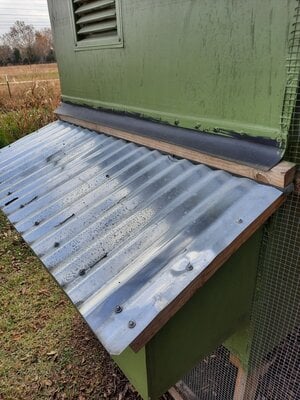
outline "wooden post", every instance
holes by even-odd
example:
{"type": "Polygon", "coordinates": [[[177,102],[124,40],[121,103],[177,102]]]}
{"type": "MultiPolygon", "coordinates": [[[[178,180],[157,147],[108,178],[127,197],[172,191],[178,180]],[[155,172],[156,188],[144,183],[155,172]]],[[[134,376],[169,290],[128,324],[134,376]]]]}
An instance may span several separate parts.
{"type": "Polygon", "coordinates": [[[233,400],[244,400],[247,380],[247,373],[242,366],[239,359],[235,356],[232,354],[230,354],[230,361],[237,369],[237,374],[234,391],[233,400]]]}
{"type": "Polygon", "coordinates": [[[271,365],[273,361],[267,362],[262,364],[253,371],[254,372],[249,373],[244,369],[239,359],[231,353],[230,358],[230,362],[238,369],[234,393],[233,400],[254,400],[256,395],[259,379],[262,376],[267,372],[271,365]]]}
{"type": "Polygon", "coordinates": [[[7,87],[8,88],[8,92],[11,99],[12,97],[11,91],[8,79],[8,77],[9,76],[5,75],[7,87]]]}

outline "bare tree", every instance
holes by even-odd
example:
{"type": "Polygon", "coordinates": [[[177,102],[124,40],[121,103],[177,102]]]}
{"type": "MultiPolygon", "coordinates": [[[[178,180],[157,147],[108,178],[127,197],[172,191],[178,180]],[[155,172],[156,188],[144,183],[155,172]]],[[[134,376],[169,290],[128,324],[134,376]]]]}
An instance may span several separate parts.
{"type": "Polygon", "coordinates": [[[16,21],[7,34],[2,35],[2,42],[6,45],[10,47],[11,49],[15,48],[19,50],[23,60],[27,58],[29,62],[32,62],[34,57],[34,50],[33,50],[35,39],[35,31],[33,25],[26,25],[24,21],[16,21]]]}
{"type": "Polygon", "coordinates": [[[3,44],[0,54],[0,63],[4,64],[11,63],[17,63],[51,62],[55,61],[55,56],[53,47],[53,43],[51,29],[46,28],[36,31],[32,25],[26,25],[24,21],[16,21],[7,34],[3,34],[0,38],[3,44]],[[11,54],[8,56],[8,51],[11,54]]]}

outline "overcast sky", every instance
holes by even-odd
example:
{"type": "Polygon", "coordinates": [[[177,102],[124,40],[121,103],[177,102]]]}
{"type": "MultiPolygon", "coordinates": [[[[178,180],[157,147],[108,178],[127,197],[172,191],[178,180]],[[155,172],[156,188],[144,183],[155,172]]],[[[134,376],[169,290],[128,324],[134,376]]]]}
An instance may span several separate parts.
{"type": "Polygon", "coordinates": [[[49,16],[48,15],[47,0],[0,0],[0,35],[7,32],[12,24],[17,20],[25,21],[27,24],[31,24],[37,29],[50,26],[49,16]]]}

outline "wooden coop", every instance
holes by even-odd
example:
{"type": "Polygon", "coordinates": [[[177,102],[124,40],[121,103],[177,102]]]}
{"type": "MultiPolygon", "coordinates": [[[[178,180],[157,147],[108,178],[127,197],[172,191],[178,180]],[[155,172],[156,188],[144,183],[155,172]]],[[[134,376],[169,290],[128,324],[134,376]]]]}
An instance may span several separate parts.
{"type": "MultiPolygon", "coordinates": [[[[56,113],[58,120],[0,151],[0,206],[80,313],[96,336],[144,399],[157,399],[218,346],[224,345],[238,370],[234,400],[245,399],[245,375],[254,376],[250,361],[252,303],[257,291],[258,270],[265,225],[280,206],[294,194],[295,159],[285,160],[296,106],[300,63],[291,48],[290,35],[300,21],[295,21],[296,0],[241,1],[173,0],[48,0],[62,91],[62,102],[56,113]],[[292,60],[287,71],[286,62],[288,56],[292,60]]],[[[281,340],[279,335],[270,346],[281,340]]]]}

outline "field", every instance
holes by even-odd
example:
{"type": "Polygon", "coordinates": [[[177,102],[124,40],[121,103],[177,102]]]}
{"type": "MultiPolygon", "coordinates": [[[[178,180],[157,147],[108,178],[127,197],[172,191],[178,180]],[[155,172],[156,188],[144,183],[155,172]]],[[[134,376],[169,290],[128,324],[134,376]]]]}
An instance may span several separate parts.
{"type": "MultiPolygon", "coordinates": [[[[31,251],[0,211],[0,388],[0,400],[75,399],[79,400],[96,399],[136,400],[140,398],[126,379],[111,360],[104,349],[95,338],[61,291],[55,284],[31,251]]],[[[57,76],[56,65],[40,66],[31,67],[12,67],[0,68],[0,77],[7,74],[10,81],[34,80],[29,84],[11,85],[11,98],[6,85],[0,85],[0,141],[3,145],[13,141],[53,120],[53,111],[58,104],[60,95],[59,81],[37,82],[57,76]]]]}
{"type": "Polygon", "coordinates": [[[12,82],[28,81],[37,80],[54,79],[58,79],[58,72],[56,64],[53,63],[51,64],[24,65],[16,66],[6,66],[0,68],[0,84],[6,82],[6,75],[11,83],[12,82]]]}

